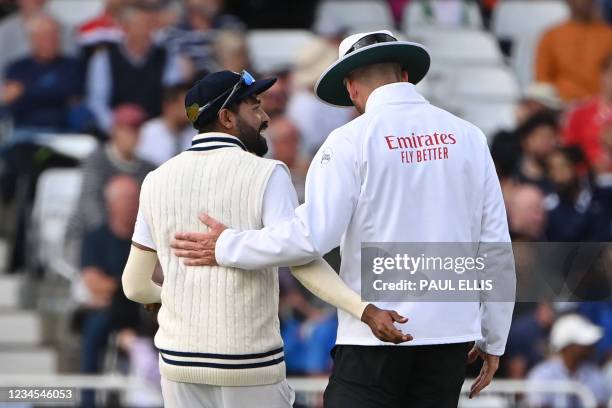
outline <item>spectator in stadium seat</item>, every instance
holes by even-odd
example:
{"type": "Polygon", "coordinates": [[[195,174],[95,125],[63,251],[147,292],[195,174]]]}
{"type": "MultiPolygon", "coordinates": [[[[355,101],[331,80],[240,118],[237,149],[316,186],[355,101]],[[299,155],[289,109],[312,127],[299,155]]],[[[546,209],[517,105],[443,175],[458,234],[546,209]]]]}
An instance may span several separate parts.
{"type": "Polygon", "coordinates": [[[218,64],[215,58],[214,42],[219,30],[244,30],[244,25],[236,17],[222,13],[225,0],[187,0],[184,15],[179,24],[168,28],[161,33],[161,40],[167,47],[171,54],[184,56],[192,63],[196,78],[200,78],[207,74],[218,70],[218,64]]]}
{"type": "Polygon", "coordinates": [[[255,72],[251,65],[247,41],[244,32],[224,30],[219,33],[214,42],[215,58],[220,69],[225,70],[229,70],[235,72],[240,72],[244,70],[251,72],[255,72]]]}
{"type": "Polygon", "coordinates": [[[143,125],[136,151],[137,156],[158,166],[174,156],[189,148],[196,131],[191,125],[185,113],[184,101],[188,87],[184,85],[176,85],[165,89],[163,96],[162,116],[150,120],[143,125]]]}
{"type": "Polygon", "coordinates": [[[555,312],[550,302],[539,302],[535,309],[522,314],[515,318],[510,330],[504,364],[505,370],[508,377],[514,379],[521,379],[525,378],[528,371],[545,358],[550,331],[555,319],[555,312]]]}
{"type": "Polygon", "coordinates": [[[579,150],[575,148],[567,147],[558,149],[547,158],[547,170],[552,186],[552,192],[546,197],[546,205],[548,213],[547,236],[550,241],[559,242],[609,241],[612,228],[610,217],[602,203],[595,199],[595,193],[586,177],[581,177],[579,172],[582,156],[579,150]]]}
{"type": "MultiPolygon", "coordinates": [[[[25,57],[31,52],[29,39],[27,29],[27,20],[31,17],[46,11],[46,5],[50,2],[47,0],[18,0],[14,2],[19,7],[16,12],[0,21],[0,73],[4,73],[7,64],[17,59],[25,57]]],[[[61,31],[62,45],[62,50],[64,54],[71,55],[75,52],[75,43],[72,30],[68,27],[62,27],[61,31]]],[[[54,15],[55,19],[60,16],[54,15]]],[[[2,79],[0,78],[0,86],[2,79]]]]}
{"type": "Polygon", "coordinates": [[[119,17],[124,6],[134,1],[132,0],[106,0],[104,9],[102,13],[78,27],[76,34],[77,38],[77,42],[85,56],[86,62],[93,52],[110,44],[116,43],[120,41],[122,33],[119,21],[119,17]]]}
{"type": "Polygon", "coordinates": [[[0,21],[0,50],[3,50],[0,54],[0,72],[4,73],[7,64],[19,58],[25,57],[30,51],[30,44],[28,40],[28,34],[26,31],[26,23],[28,18],[42,12],[47,0],[19,0],[17,3],[19,8],[17,12],[0,21]]]}
{"type": "Polygon", "coordinates": [[[6,104],[12,116],[15,126],[19,128],[33,128],[57,131],[63,131],[68,129],[70,108],[78,102],[81,90],[79,78],[79,70],[77,61],[61,55],[60,36],[60,27],[52,17],[41,14],[28,19],[27,26],[31,47],[31,55],[11,63],[6,70],[5,81],[1,96],[2,102],[6,104]]]}
{"type": "Polygon", "coordinates": [[[597,350],[600,361],[604,362],[608,361],[609,372],[612,376],[612,302],[600,301],[587,301],[580,303],[578,310],[579,313],[586,317],[592,322],[601,327],[604,331],[602,339],[597,346],[597,350]]]}
{"type": "Polygon", "coordinates": [[[298,196],[298,202],[303,204],[304,200],[306,173],[308,169],[308,162],[302,158],[300,147],[301,137],[299,131],[292,121],[283,116],[279,116],[270,121],[269,132],[269,138],[271,145],[272,158],[280,161],[286,164],[290,171],[292,182],[296,189],[298,196]]]}
{"type": "Polygon", "coordinates": [[[286,114],[296,125],[302,136],[303,153],[310,157],[314,155],[331,131],[347,123],[355,117],[356,111],[352,108],[337,107],[326,104],[317,98],[314,93],[314,86],[322,72],[336,60],[337,52],[327,41],[317,38],[309,43],[298,52],[292,80],[292,93],[289,100],[286,114]]]}
{"type": "Polygon", "coordinates": [[[290,273],[289,268],[281,267],[279,271],[279,314],[281,322],[281,334],[283,338],[288,375],[317,375],[329,373],[332,363],[330,352],[334,345],[336,337],[337,320],[335,310],[319,300],[304,289],[290,273]]]}
{"type": "Polygon", "coordinates": [[[91,57],[87,72],[86,87],[88,104],[96,116],[99,126],[106,131],[110,129],[112,118],[111,112],[114,107],[124,103],[132,103],[141,106],[149,117],[156,117],[161,113],[163,86],[168,86],[182,82],[187,79],[187,70],[179,57],[169,55],[165,49],[154,44],[153,34],[157,24],[157,8],[142,2],[137,2],[123,8],[119,18],[124,37],[120,43],[109,45],[108,49],[99,51],[91,57]]]}
{"type": "Polygon", "coordinates": [[[601,86],[601,93],[584,103],[577,106],[568,113],[562,133],[563,137],[563,143],[566,145],[576,145],[583,151],[590,165],[598,166],[604,158],[603,156],[601,134],[602,136],[602,126],[607,118],[612,114],[612,51],[603,61],[600,67],[600,71],[598,76],[601,86]]]}
{"type": "Polygon", "coordinates": [[[542,112],[549,112],[553,113],[562,109],[563,105],[555,89],[552,85],[544,83],[533,83],[527,87],[518,103],[516,107],[516,126],[513,130],[502,130],[493,136],[491,148],[491,154],[496,166],[497,171],[500,179],[511,176],[517,165],[521,154],[521,149],[520,142],[516,127],[520,127],[524,123],[533,116],[542,112]]]}
{"type": "MultiPolygon", "coordinates": [[[[90,294],[90,299],[84,306],[87,311],[84,315],[82,325],[82,345],[81,372],[91,374],[99,372],[104,351],[110,334],[113,330],[112,304],[125,297],[120,287],[121,275],[131,247],[131,239],[138,209],[139,182],[127,175],[119,175],[110,179],[104,186],[103,201],[108,213],[108,220],[96,227],[87,230],[83,238],[81,254],[81,278],[90,294]]],[[[93,391],[84,391],[82,398],[83,407],[95,407],[93,391]]],[[[122,304],[122,313],[132,315],[139,309],[138,305],[124,300],[122,304]]]]}
{"type": "Polygon", "coordinates": [[[544,206],[544,195],[540,189],[535,186],[527,184],[522,184],[513,188],[512,193],[507,197],[505,197],[509,223],[510,234],[513,241],[539,241],[543,239],[546,225],[546,212],[544,206]]]}
{"type": "Polygon", "coordinates": [[[147,173],[156,167],[152,164],[136,157],[136,147],[138,143],[140,129],[146,118],[145,112],[136,105],[119,105],[114,112],[114,122],[109,141],[102,145],[82,162],[83,179],[81,192],[75,212],[69,222],[66,240],[67,244],[66,253],[67,259],[74,260],[76,248],[80,245],[83,231],[105,222],[107,216],[104,205],[104,187],[111,178],[119,174],[129,174],[141,183],[147,173]]]}
{"type": "Polygon", "coordinates": [[[397,26],[401,25],[404,13],[405,8],[408,6],[409,0],[387,0],[395,22],[397,26]]]}
{"type": "Polygon", "coordinates": [[[419,7],[411,18],[409,23],[416,27],[420,27],[433,26],[447,28],[458,28],[463,27],[480,29],[481,20],[480,12],[469,7],[473,2],[461,0],[446,0],[442,1],[438,0],[415,0],[419,7]]]}
{"type": "Polygon", "coordinates": [[[280,115],[284,115],[286,111],[290,92],[290,80],[291,72],[288,70],[281,70],[279,71],[266,73],[263,77],[275,77],[278,79],[271,88],[266,92],[260,95],[262,108],[267,113],[270,118],[274,118],[280,115]]]}
{"type": "Polygon", "coordinates": [[[567,0],[572,15],[569,20],[548,30],[541,38],[537,49],[535,69],[535,76],[537,81],[550,83],[554,85],[563,99],[567,101],[579,101],[599,93],[600,89],[599,73],[602,62],[612,51],[612,29],[604,22],[599,19],[595,0],[567,0]]]}
{"type": "MultiPolygon", "coordinates": [[[[601,370],[589,360],[596,344],[602,338],[602,329],[579,315],[571,314],[559,318],[555,323],[551,331],[550,344],[556,354],[533,368],[528,375],[528,388],[531,384],[535,385],[540,381],[571,380],[580,383],[593,393],[598,405],[602,407],[606,405],[610,396],[610,390],[601,370]]],[[[527,394],[529,406],[534,408],[553,407],[577,407],[582,406],[575,397],[570,394],[560,393],[534,393],[527,394]]]]}
{"type": "Polygon", "coordinates": [[[550,183],[546,175],[546,160],[556,147],[558,142],[558,124],[556,115],[549,112],[542,112],[531,117],[516,130],[520,141],[522,154],[519,160],[516,172],[517,178],[522,182],[533,183],[545,191],[550,191],[550,183]]]}

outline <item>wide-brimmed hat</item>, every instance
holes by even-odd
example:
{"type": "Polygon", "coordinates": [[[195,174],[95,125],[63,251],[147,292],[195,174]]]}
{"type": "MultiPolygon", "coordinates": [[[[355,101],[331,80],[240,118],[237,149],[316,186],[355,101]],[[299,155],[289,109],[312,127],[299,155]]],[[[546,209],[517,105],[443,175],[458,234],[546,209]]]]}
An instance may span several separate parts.
{"type": "Polygon", "coordinates": [[[558,110],[563,109],[564,105],[563,101],[561,100],[555,87],[549,83],[537,82],[529,85],[524,91],[521,99],[524,101],[532,100],[552,110],[558,110]]]}
{"type": "Polygon", "coordinates": [[[343,82],[346,76],[356,69],[372,64],[390,62],[400,64],[408,73],[409,82],[416,84],[423,79],[430,67],[430,57],[428,52],[422,44],[397,40],[389,30],[355,34],[348,37],[342,41],[339,47],[339,57],[321,76],[315,86],[315,94],[326,103],[339,106],[353,106],[343,82]]]}
{"type": "Polygon", "coordinates": [[[321,38],[317,38],[308,43],[299,51],[295,60],[293,76],[293,84],[298,88],[307,88],[310,90],[316,83],[321,75],[336,59],[336,48],[328,42],[321,38]]]}

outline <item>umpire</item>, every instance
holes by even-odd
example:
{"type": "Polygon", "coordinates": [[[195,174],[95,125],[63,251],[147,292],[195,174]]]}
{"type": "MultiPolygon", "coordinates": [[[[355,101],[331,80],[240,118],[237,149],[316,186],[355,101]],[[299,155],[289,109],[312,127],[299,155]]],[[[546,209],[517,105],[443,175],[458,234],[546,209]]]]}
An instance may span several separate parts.
{"type": "MultiPolygon", "coordinates": [[[[331,133],[313,160],[307,176],[305,204],[297,208],[291,220],[260,230],[239,231],[225,228],[209,220],[210,231],[206,237],[181,234],[177,247],[190,247],[190,241],[197,241],[201,251],[189,254],[193,262],[251,269],[299,263],[323,255],[340,244],[342,252],[341,277],[355,292],[361,289],[361,251],[363,243],[506,243],[510,241],[505,210],[500,187],[484,134],[475,126],[429,103],[414,87],[429,70],[430,56],[422,45],[397,40],[389,30],[351,35],[339,45],[339,59],[323,73],[315,87],[316,95],[327,104],[355,107],[362,115],[331,133]]],[[[330,408],[417,407],[456,407],[465,375],[466,362],[480,357],[485,361],[480,374],[471,387],[470,396],[475,395],[490,383],[504,351],[514,302],[376,302],[377,306],[396,310],[409,321],[395,324],[414,339],[396,346],[380,341],[357,319],[342,311],[338,312],[339,324],[334,355],[334,368],[325,393],[325,406],[330,408]]],[[[514,266],[511,262],[502,272],[512,277],[506,281],[514,289],[514,266]]]]}

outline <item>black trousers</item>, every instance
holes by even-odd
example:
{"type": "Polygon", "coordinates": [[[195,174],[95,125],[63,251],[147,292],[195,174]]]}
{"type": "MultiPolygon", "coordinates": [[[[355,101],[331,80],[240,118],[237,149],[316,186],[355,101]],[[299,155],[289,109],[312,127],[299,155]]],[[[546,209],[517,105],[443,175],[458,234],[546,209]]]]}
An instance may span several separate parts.
{"type": "Polygon", "coordinates": [[[334,366],[324,396],[324,408],[457,408],[459,396],[465,377],[467,355],[472,343],[462,343],[420,346],[370,346],[338,345],[332,351],[334,366]]]}

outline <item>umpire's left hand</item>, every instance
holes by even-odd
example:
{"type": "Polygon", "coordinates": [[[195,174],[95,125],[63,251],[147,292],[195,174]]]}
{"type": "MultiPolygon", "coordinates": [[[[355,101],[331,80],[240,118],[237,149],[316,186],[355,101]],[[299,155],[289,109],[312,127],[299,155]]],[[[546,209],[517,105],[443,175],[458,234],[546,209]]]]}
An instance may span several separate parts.
{"type": "Polygon", "coordinates": [[[500,357],[486,353],[479,349],[475,343],[473,347],[468,354],[468,364],[473,363],[479,357],[483,359],[484,361],[483,365],[479,374],[472,384],[470,389],[469,398],[473,398],[475,396],[492,382],[493,377],[499,366],[500,357]]]}

